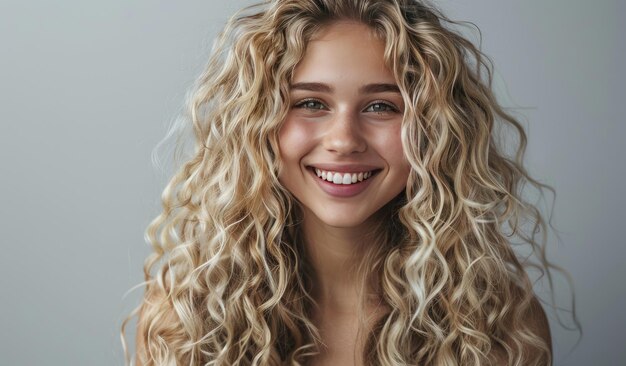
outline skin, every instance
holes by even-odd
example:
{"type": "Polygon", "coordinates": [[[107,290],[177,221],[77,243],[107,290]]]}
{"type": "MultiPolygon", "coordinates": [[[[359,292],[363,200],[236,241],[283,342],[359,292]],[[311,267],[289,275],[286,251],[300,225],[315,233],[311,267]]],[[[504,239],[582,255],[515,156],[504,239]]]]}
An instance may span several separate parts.
{"type": "Polygon", "coordinates": [[[367,239],[368,231],[376,212],[405,189],[410,169],[402,150],[401,135],[402,116],[404,105],[393,75],[384,62],[384,44],[363,24],[345,21],[333,23],[321,31],[308,45],[304,58],[294,71],[290,97],[292,105],[279,134],[280,151],[284,166],[279,176],[282,183],[300,202],[304,210],[303,231],[307,249],[315,272],[317,288],[313,291],[320,308],[315,316],[328,348],[317,364],[354,364],[351,350],[357,346],[355,308],[358,302],[353,267],[358,261],[362,246],[371,244],[367,239]],[[312,167],[325,166],[331,164],[335,171],[349,171],[356,164],[375,168],[376,174],[372,176],[365,190],[351,197],[337,197],[327,193],[319,185],[320,179],[312,171],[312,167]]]}

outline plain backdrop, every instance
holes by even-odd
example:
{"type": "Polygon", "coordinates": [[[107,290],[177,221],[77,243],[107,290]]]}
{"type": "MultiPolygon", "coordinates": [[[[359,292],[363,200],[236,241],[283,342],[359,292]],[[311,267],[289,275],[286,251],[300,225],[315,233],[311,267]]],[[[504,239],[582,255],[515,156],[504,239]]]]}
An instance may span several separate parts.
{"type": "MultiPolygon", "coordinates": [[[[142,291],[126,292],[142,281],[142,262],[150,250],[142,237],[146,226],[159,212],[159,197],[167,178],[152,166],[150,154],[178,112],[187,89],[205,64],[214,37],[234,11],[247,3],[242,1],[98,1],[1,1],[0,6],[0,297],[0,365],[122,365],[124,358],[119,337],[120,323],[138,302],[142,291]]],[[[623,365],[625,360],[626,292],[624,186],[626,174],[624,99],[626,52],[624,43],[626,7],[623,1],[545,0],[510,1],[490,0],[448,0],[437,2],[452,18],[474,22],[482,31],[482,48],[495,62],[497,92],[503,104],[521,119],[530,136],[526,163],[531,174],[557,189],[553,220],[562,240],[550,242],[549,258],[570,271],[574,281],[577,309],[585,334],[575,349],[578,333],[563,329],[549,310],[557,365],[623,365]]],[[[563,280],[557,280],[557,303],[569,307],[568,290],[563,280]]]]}

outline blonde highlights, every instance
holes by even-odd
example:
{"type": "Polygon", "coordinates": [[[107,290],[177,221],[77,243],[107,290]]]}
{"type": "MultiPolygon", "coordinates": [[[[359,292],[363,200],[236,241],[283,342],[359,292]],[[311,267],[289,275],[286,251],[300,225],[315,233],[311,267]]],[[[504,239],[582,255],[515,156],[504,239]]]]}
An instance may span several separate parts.
{"type": "Polygon", "coordinates": [[[522,163],[527,138],[521,124],[499,106],[491,90],[491,68],[483,54],[469,41],[448,26],[454,24],[433,7],[414,0],[275,0],[250,8],[232,19],[221,35],[204,73],[200,76],[188,104],[189,123],[193,126],[195,145],[193,155],[173,177],[162,194],[163,212],[148,226],[147,237],[154,250],[145,263],[146,295],[140,307],[139,339],[146,346],[138,355],[144,365],[304,365],[320,348],[320,335],[309,314],[315,303],[311,295],[311,270],[307,263],[299,227],[301,215],[298,203],[280,184],[277,175],[281,167],[277,133],[289,108],[289,83],[292,72],[304,54],[308,40],[329,22],[348,19],[369,25],[386,44],[385,60],[394,74],[405,103],[402,139],[405,153],[412,169],[405,192],[387,205],[380,213],[387,221],[374,231],[377,244],[371,247],[358,269],[364,294],[373,283],[388,312],[368,330],[363,360],[367,365],[492,365],[499,354],[511,365],[547,365],[552,361],[549,345],[524,319],[533,312],[534,293],[525,266],[511,247],[510,238],[520,236],[537,255],[539,262],[534,264],[548,273],[551,267],[544,254],[546,225],[538,209],[521,197],[523,184],[550,189],[529,176],[522,163]],[[512,127],[520,138],[513,157],[507,157],[494,132],[498,124],[512,127]],[[528,235],[522,228],[527,220],[534,225],[528,235]]]}

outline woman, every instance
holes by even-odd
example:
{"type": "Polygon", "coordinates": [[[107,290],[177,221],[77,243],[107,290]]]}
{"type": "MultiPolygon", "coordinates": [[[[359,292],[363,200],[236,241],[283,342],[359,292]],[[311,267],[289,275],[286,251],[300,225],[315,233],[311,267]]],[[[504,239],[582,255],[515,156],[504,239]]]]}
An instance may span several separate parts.
{"type": "Polygon", "coordinates": [[[538,210],[523,200],[519,190],[524,182],[548,189],[528,176],[522,165],[526,136],[519,123],[499,107],[490,89],[490,69],[483,56],[470,42],[446,26],[452,23],[430,6],[411,0],[272,0],[230,21],[190,101],[189,110],[196,140],[194,155],[171,180],[164,193],[162,214],[149,226],[148,237],[156,252],[145,261],[146,295],[138,311],[137,365],[281,365],[550,365],[551,343],[547,319],[533,292],[531,282],[511,246],[512,237],[521,237],[538,255],[540,267],[549,271],[541,243],[534,239],[537,229],[546,229],[538,210]],[[498,124],[513,127],[521,139],[514,160],[506,157],[493,131],[498,124]],[[521,230],[526,219],[535,223],[529,234],[521,230]]]}

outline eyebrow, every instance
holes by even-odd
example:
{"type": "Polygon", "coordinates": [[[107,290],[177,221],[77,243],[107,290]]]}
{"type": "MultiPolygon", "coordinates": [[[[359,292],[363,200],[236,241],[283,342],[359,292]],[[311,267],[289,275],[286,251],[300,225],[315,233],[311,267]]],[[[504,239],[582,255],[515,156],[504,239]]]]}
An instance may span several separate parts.
{"type": "MultiPolygon", "coordinates": [[[[388,92],[400,93],[399,87],[395,84],[385,83],[374,83],[365,85],[359,88],[359,92],[363,94],[379,93],[388,92]]],[[[290,84],[290,90],[300,90],[331,93],[334,92],[334,88],[327,84],[314,82],[302,82],[298,83],[290,84]]]]}
{"type": "Polygon", "coordinates": [[[320,92],[326,92],[330,93],[334,91],[334,90],[335,89],[328,85],[323,83],[311,82],[301,82],[299,83],[295,83],[290,85],[290,89],[293,90],[300,90],[320,92]]]}
{"type": "Polygon", "coordinates": [[[364,94],[371,93],[378,93],[389,92],[400,93],[400,89],[399,88],[396,84],[382,83],[379,83],[375,84],[369,84],[364,86],[359,89],[360,92],[364,94]]]}

